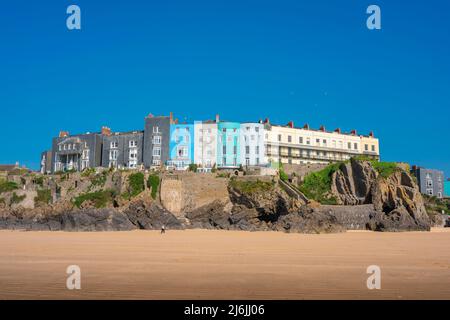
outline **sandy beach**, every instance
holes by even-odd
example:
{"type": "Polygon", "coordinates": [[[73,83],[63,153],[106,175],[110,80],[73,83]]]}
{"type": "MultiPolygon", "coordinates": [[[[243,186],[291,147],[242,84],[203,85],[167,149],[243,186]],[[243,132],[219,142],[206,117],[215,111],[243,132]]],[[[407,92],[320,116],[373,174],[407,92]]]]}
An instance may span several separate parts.
{"type": "Polygon", "coordinates": [[[321,235],[290,234],[271,232],[210,231],[206,230],[168,231],[164,236],[155,231],[145,231],[90,233],[0,231],[0,299],[450,299],[450,229],[436,229],[431,232],[391,233],[357,232],[321,235]],[[66,285],[66,268],[70,265],[78,265],[81,269],[81,290],[67,290],[66,285]],[[369,276],[366,272],[368,265],[378,265],[381,269],[381,290],[367,290],[366,281],[369,276]]]}

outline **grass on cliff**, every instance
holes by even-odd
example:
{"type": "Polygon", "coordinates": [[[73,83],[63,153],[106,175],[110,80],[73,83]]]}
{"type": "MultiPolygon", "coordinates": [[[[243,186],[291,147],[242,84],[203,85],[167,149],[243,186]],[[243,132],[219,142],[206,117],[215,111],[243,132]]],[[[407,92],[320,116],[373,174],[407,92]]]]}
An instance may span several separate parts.
{"type": "Polygon", "coordinates": [[[18,204],[22,202],[26,197],[26,195],[19,196],[14,192],[11,198],[11,204],[18,204]]]}
{"type": "Polygon", "coordinates": [[[139,172],[131,174],[128,178],[128,191],[123,194],[122,195],[123,198],[128,200],[134,197],[135,197],[144,191],[145,187],[144,177],[144,173],[139,172]]]}
{"type": "Polygon", "coordinates": [[[425,206],[426,210],[429,215],[435,213],[440,213],[444,212],[444,214],[450,215],[450,200],[444,199],[439,199],[435,196],[429,196],[424,194],[423,197],[425,201],[425,206]]]}
{"type": "Polygon", "coordinates": [[[160,176],[151,174],[148,178],[147,181],[147,187],[150,188],[151,188],[151,195],[153,199],[156,199],[157,194],[160,181],[159,177],[160,176]]]}
{"type": "Polygon", "coordinates": [[[362,156],[357,156],[352,158],[355,160],[360,161],[365,161],[370,162],[373,167],[383,178],[387,178],[398,170],[401,170],[395,162],[381,162],[377,160],[368,157],[362,156]]]}
{"type": "Polygon", "coordinates": [[[343,163],[332,163],[320,171],[309,173],[311,174],[306,175],[302,184],[299,189],[304,195],[310,199],[317,201],[322,204],[337,204],[336,198],[330,194],[331,190],[332,177],[333,173],[337,171],[343,163]]]}
{"type": "Polygon", "coordinates": [[[41,190],[37,190],[37,195],[34,199],[35,203],[42,204],[47,204],[51,203],[52,200],[51,191],[50,189],[39,189],[41,190]]]}
{"type": "Polygon", "coordinates": [[[18,186],[16,182],[8,181],[4,180],[0,180],[0,194],[3,193],[12,191],[18,189],[18,186]]]}
{"type": "Polygon", "coordinates": [[[113,201],[115,196],[115,192],[112,190],[101,190],[95,192],[85,193],[78,196],[73,199],[73,203],[76,207],[80,208],[82,204],[86,201],[91,201],[93,204],[95,208],[103,208],[113,201]]]}
{"type": "Polygon", "coordinates": [[[267,182],[258,180],[254,181],[250,181],[234,179],[231,179],[229,183],[232,188],[237,190],[243,194],[251,194],[261,192],[266,192],[272,190],[274,186],[274,182],[267,182]]]}

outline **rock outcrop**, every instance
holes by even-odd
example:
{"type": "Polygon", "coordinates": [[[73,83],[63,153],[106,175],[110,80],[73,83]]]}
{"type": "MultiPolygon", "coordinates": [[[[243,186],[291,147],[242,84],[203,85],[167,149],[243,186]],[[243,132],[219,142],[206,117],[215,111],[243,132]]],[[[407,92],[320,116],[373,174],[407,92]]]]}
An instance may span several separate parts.
{"type": "Polygon", "coordinates": [[[418,187],[409,173],[400,168],[396,170],[386,178],[381,176],[373,167],[371,163],[367,161],[358,161],[352,159],[349,163],[341,165],[340,170],[337,170],[332,176],[332,192],[337,198],[339,203],[345,205],[350,205],[373,204],[375,212],[371,214],[370,221],[367,225],[368,229],[379,231],[395,231],[430,230],[430,221],[425,208],[423,199],[418,187]]]}

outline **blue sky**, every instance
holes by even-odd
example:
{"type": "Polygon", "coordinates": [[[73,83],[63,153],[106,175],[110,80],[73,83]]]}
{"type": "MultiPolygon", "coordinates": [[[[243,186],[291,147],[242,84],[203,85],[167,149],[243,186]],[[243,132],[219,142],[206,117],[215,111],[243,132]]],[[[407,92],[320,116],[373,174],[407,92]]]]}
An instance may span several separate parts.
{"type": "Polygon", "coordinates": [[[382,160],[401,161],[444,170],[450,176],[449,120],[450,116],[450,3],[446,1],[404,1],[322,0],[308,1],[292,0],[264,1],[231,0],[112,1],[46,1],[2,3],[0,14],[0,97],[1,115],[0,138],[1,144],[0,163],[13,163],[19,161],[33,168],[38,168],[40,152],[51,147],[51,138],[61,130],[77,133],[100,130],[101,125],[110,126],[114,131],[142,129],[146,114],[167,114],[172,110],[179,119],[193,120],[211,118],[218,112],[224,120],[249,121],[269,117],[271,122],[284,124],[293,119],[296,125],[307,123],[316,128],[323,124],[328,129],[356,130],[365,134],[372,130],[380,140],[382,160]],[[79,5],[82,12],[82,31],[69,31],[66,27],[66,8],[71,4],[79,5]],[[380,5],[382,15],[382,31],[371,31],[366,28],[366,8],[371,4],[380,5]]]}

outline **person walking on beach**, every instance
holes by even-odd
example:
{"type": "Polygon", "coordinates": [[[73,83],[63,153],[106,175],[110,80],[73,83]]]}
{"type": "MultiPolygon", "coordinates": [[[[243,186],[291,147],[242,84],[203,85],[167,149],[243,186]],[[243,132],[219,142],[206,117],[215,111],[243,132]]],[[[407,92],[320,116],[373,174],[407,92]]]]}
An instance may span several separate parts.
{"type": "Polygon", "coordinates": [[[162,225],[161,230],[161,234],[165,234],[165,227],[166,226],[162,225]]]}

